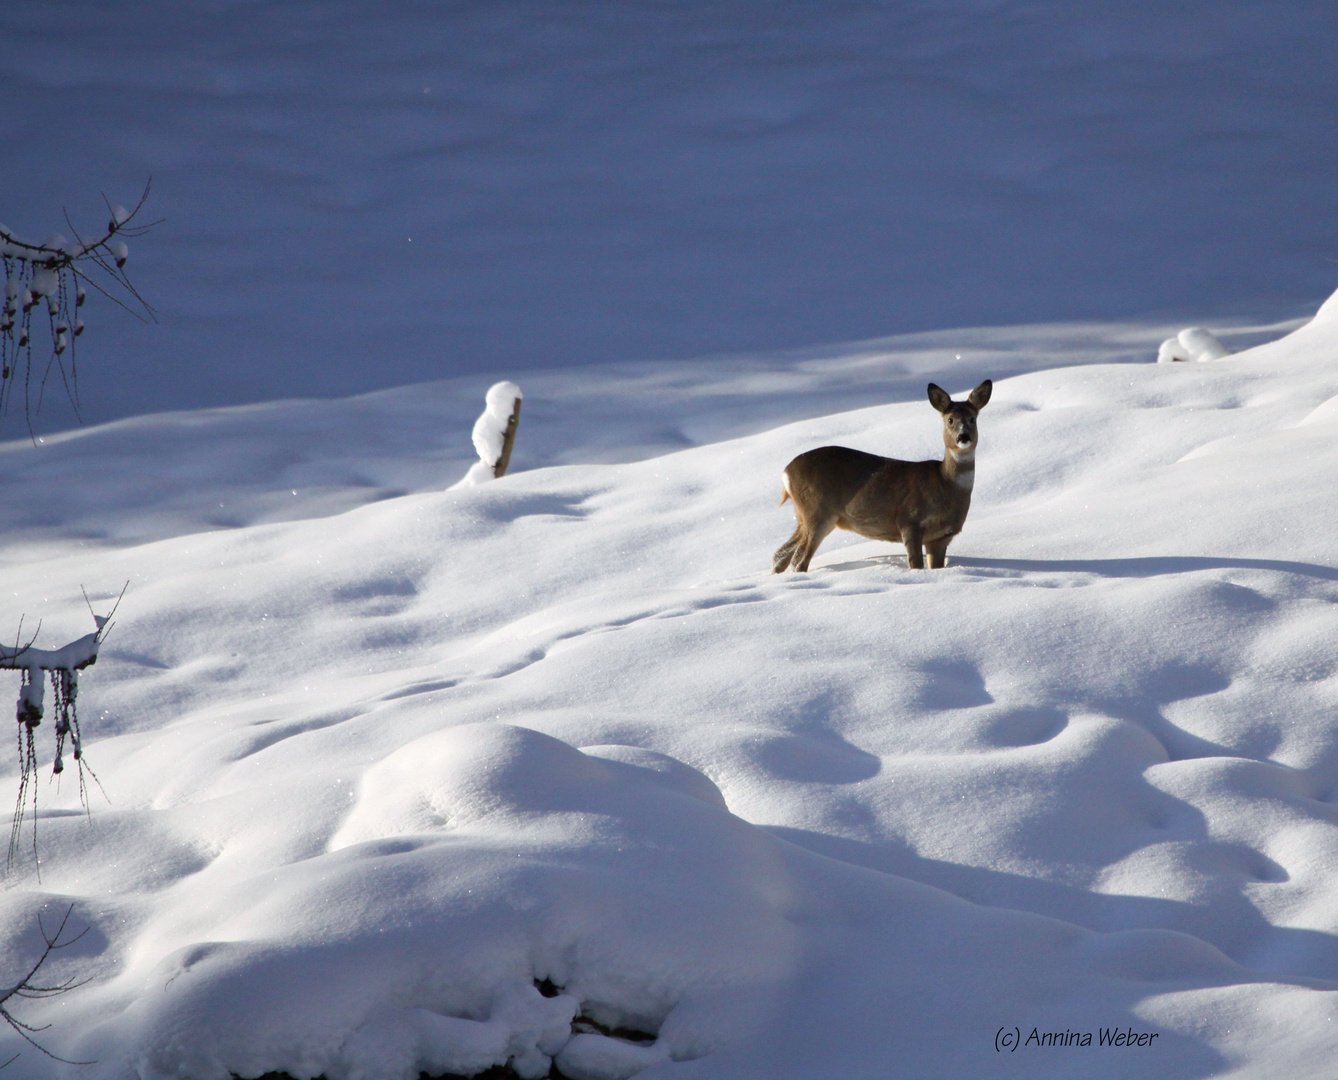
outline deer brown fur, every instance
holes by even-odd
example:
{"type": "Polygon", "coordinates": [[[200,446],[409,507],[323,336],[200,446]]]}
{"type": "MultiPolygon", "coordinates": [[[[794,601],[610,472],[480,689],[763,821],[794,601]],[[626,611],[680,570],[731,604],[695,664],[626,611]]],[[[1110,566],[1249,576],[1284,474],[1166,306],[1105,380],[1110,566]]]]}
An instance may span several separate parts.
{"type": "Polygon", "coordinates": [[[791,567],[805,572],[820,543],[837,527],[871,538],[904,543],[909,567],[923,569],[927,551],[930,569],[944,567],[948,544],[960,532],[969,509],[974,478],[974,457],[978,440],[976,416],[990,398],[993,383],[986,379],[959,403],[934,383],[928,384],[928,400],[942,415],[945,450],[943,459],[913,462],[883,457],[846,447],[828,446],[801,453],[784,469],[782,503],[792,498],[798,524],[792,536],[774,553],[773,572],[780,573],[791,567]]]}

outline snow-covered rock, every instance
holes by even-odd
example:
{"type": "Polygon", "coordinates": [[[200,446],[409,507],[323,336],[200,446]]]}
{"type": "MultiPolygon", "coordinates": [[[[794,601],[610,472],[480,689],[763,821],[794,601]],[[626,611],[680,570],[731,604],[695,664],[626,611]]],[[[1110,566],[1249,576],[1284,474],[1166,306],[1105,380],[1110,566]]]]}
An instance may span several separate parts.
{"type": "Polygon", "coordinates": [[[1164,363],[1191,361],[1199,362],[1217,360],[1231,354],[1222,342],[1208,330],[1198,327],[1191,327],[1180,331],[1177,335],[1164,341],[1159,348],[1157,362],[1164,363]]]}

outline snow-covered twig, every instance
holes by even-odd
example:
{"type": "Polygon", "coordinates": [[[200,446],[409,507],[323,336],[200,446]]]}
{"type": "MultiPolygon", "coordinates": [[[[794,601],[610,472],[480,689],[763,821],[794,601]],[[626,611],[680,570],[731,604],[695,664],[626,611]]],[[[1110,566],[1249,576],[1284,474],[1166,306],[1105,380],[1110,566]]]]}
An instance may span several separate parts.
{"type": "Polygon", "coordinates": [[[109,217],[105,231],[95,238],[83,239],[65,214],[66,223],[76,238],[72,242],[57,233],[41,244],[22,239],[0,224],[0,258],[4,271],[4,295],[0,303],[0,412],[6,407],[21,373],[23,382],[25,418],[32,434],[34,381],[39,411],[47,381],[53,370],[58,370],[76,415],[79,407],[74,343],[85,327],[78,313],[85,301],[88,285],[143,321],[156,321],[154,310],[139,294],[124,271],[129,251],[124,239],[142,236],[158,222],[134,224],[149,196],[151,181],[132,210],[106,201],[109,217]],[[35,319],[45,306],[51,345],[51,354],[40,373],[34,366],[33,341],[36,330],[35,319]],[[86,267],[96,267],[108,280],[104,286],[92,277],[86,267]],[[68,371],[63,356],[69,351],[68,371]],[[126,303],[121,296],[128,296],[134,303],[126,303]]]}
{"type": "Polygon", "coordinates": [[[95,663],[101,639],[100,629],[56,649],[36,649],[29,644],[12,648],[0,644],[0,669],[19,670],[38,668],[48,671],[59,669],[81,670],[95,663]]]}
{"type": "Polygon", "coordinates": [[[114,608],[107,616],[93,615],[97,630],[56,649],[38,649],[32,644],[36,636],[20,646],[17,638],[14,648],[0,645],[0,669],[17,670],[23,673],[16,710],[20,780],[18,795],[12,823],[6,868],[11,870],[19,849],[23,823],[30,798],[33,812],[33,855],[37,862],[37,761],[35,745],[35,729],[40,726],[45,715],[45,676],[50,674],[56,714],[53,776],[64,771],[63,755],[65,740],[69,737],[78,769],[80,802],[89,813],[87,777],[98,783],[96,775],[84,760],[81,733],[77,716],[78,672],[96,663],[99,648],[111,625],[114,608]]]}

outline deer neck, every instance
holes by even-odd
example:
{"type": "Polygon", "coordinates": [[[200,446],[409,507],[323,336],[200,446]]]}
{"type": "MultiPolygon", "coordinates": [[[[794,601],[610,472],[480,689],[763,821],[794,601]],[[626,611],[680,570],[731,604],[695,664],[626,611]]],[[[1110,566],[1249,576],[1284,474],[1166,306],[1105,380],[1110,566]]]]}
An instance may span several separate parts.
{"type": "Polygon", "coordinates": [[[940,473],[945,483],[965,492],[969,492],[973,489],[975,466],[975,446],[965,451],[948,444],[945,448],[944,458],[941,466],[940,473]]]}

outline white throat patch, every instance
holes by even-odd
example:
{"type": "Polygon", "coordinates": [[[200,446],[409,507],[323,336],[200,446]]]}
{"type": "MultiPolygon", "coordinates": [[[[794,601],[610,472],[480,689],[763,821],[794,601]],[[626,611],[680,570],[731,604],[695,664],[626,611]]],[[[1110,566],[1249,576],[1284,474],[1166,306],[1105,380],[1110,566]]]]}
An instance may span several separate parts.
{"type": "Polygon", "coordinates": [[[974,462],[975,446],[963,452],[952,447],[949,451],[956,464],[956,472],[955,483],[959,488],[970,491],[973,487],[974,477],[974,462]]]}

